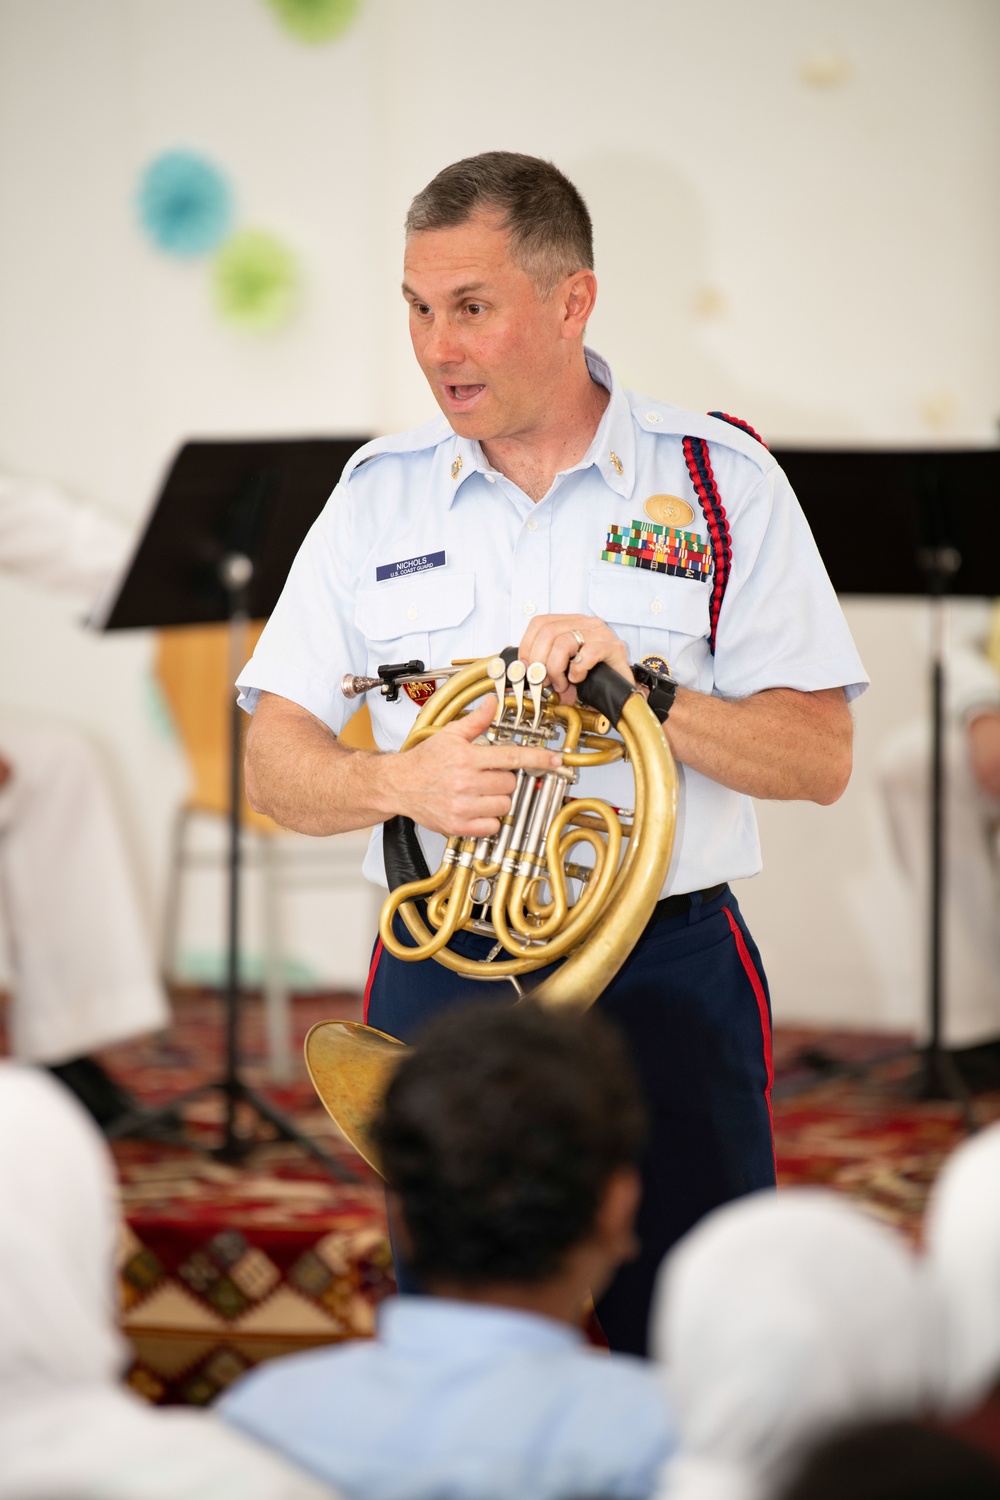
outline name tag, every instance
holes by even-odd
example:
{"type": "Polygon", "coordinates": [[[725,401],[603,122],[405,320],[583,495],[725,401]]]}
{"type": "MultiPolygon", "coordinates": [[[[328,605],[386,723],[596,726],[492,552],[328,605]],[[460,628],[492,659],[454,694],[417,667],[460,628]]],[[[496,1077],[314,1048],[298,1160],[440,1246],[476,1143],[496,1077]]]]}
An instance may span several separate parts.
{"type": "Polygon", "coordinates": [[[408,559],[376,567],[376,582],[382,582],[410,576],[444,566],[446,562],[446,554],[444,550],[428,554],[424,554],[408,559]]]}

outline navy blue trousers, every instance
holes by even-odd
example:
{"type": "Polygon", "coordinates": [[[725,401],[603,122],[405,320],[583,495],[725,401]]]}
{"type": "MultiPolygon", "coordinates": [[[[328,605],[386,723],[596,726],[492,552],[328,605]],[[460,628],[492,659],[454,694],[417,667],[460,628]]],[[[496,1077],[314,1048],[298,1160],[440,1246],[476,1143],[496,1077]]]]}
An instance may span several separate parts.
{"type": "MultiPolygon", "coordinates": [[[[643,1192],[637,1226],[642,1248],[638,1258],[622,1268],[596,1308],[611,1349],[645,1355],[650,1304],[658,1265],[668,1248],[711,1209],[743,1194],[776,1184],[770,1106],[772,1070],[769,996],[758,953],[729,887],[707,904],[696,897],[689,913],[649,924],[625,965],[599,1000],[599,1009],[619,1024],[629,1044],[650,1115],[650,1133],[643,1163],[643,1192]]],[[[455,1003],[475,999],[510,1004],[517,998],[510,983],[469,981],[431,960],[410,963],[395,959],[377,943],[366,992],[366,1019],[371,1025],[410,1042],[433,1014],[455,1003]]],[[[485,958],[492,941],[462,932],[451,946],[473,958],[485,958]]],[[[396,1267],[406,1285],[405,1268],[396,1267]]]]}

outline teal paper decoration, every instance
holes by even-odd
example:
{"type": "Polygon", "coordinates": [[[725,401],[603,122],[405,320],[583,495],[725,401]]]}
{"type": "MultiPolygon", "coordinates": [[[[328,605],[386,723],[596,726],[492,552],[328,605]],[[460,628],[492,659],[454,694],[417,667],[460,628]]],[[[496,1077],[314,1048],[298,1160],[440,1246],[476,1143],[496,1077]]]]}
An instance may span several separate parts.
{"type": "Polygon", "coordinates": [[[300,41],[315,44],[331,41],[342,35],[354,22],[361,8],[361,0],[265,0],[286,30],[300,41]]]}
{"type": "Polygon", "coordinates": [[[299,271],[294,255],[276,236],[261,230],[247,229],[233,236],[220,250],[213,267],[213,291],[219,315],[227,322],[250,331],[268,332],[286,323],[294,311],[299,291],[299,271]]]}
{"type": "Polygon", "coordinates": [[[225,178],[211,162],[191,152],[176,149],[157,157],[143,172],[138,195],[138,209],[142,225],[155,245],[162,251],[182,258],[192,258],[212,252],[226,238],[232,215],[231,194],[225,178]]]}

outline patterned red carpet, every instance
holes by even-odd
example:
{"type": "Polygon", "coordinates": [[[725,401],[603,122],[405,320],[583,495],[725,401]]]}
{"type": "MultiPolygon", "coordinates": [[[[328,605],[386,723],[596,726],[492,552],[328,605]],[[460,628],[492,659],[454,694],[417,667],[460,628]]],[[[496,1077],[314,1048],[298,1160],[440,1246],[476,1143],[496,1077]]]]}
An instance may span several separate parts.
{"type": "MultiPolygon", "coordinates": [[[[380,1184],[349,1150],[316,1099],[302,1068],[291,1085],[279,1087],[268,1082],[261,1007],[250,999],[244,1018],[246,1077],[355,1174],[355,1181],[337,1181],[298,1147],[267,1140],[238,1168],[191,1148],[134,1141],[115,1144],[127,1224],[121,1264],[124,1324],[137,1352],[130,1383],[153,1401],[205,1404],[249,1365],[284,1352],[369,1333],[377,1304],[394,1286],[380,1184]]],[[[908,1233],[917,1235],[928,1188],[945,1156],[965,1134],[959,1108],[949,1103],[913,1103],[902,1088],[911,1064],[898,1057],[904,1038],[784,1029],[775,1036],[775,1134],[780,1182],[823,1184],[854,1197],[908,1233]]],[[[213,996],[198,993],[179,996],[170,1038],[120,1047],[103,1055],[107,1064],[146,1104],[164,1103],[221,1070],[221,1006],[213,996]]],[[[355,996],[297,997],[294,1007],[297,1054],[312,1022],[332,1016],[359,1017],[355,996]]],[[[192,1134],[206,1145],[218,1137],[219,1098],[207,1097],[186,1110],[192,1134]]],[[[1000,1117],[1000,1092],[976,1096],[980,1121],[1000,1117]]]]}
{"type": "MultiPolygon", "coordinates": [[[[846,1193],[918,1241],[927,1193],[945,1158],[967,1133],[959,1105],[943,1101],[915,1101],[908,1086],[915,1070],[912,1057],[899,1055],[906,1047],[906,1038],[786,1029],[775,1033],[775,1090],[774,1117],[779,1183],[822,1185],[846,1193]],[[860,1069],[819,1081],[798,1059],[819,1049],[831,1060],[860,1069]]],[[[972,1104],[977,1125],[1000,1118],[999,1090],[977,1093],[972,1104]]]]}
{"type": "MultiPolygon", "coordinates": [[[[125,1327],[137,1351],[129,1381],[151,1400],[205,1404],[250,1365],[282,1353],[372,1332],[376,1303],[394,1287],[381,1187],[371,1171],[345,1145],[317,1099],[300,1064],[294,1082],[281,1088],[268,1082],[261,1006],[248,1001],[243,1024],[246,1078],[342,1164],[353,1180],[338,1181],[299,1147],[268,1138],[269,1127],[260,1128],[264,1141],[239,1168],[192,1149],[137,1141],[115,1143],[127,1224],[121,1267],[125,1327]]],[[[163,1103],[221,1072],[221,1004],[209,995],[186,995],[175,1002],[175,1024],[167,1042],[144,1042],[108,1051],[103,1060],[147,1104],[163,1103]]],[[[295,1055],[300,1058],[305,1031],[317,1020],[337,1016],[359,1018],[355,996],[300,997],[294,1005],[295,1055]]],[[[211,1094],[185,1109],[190,1134],[208,1146],[218,1139],[223,1101],[211,1094]]],[[[248,1113],[238,1124],[248,1132],[257,1124],[248,1113]]]]}

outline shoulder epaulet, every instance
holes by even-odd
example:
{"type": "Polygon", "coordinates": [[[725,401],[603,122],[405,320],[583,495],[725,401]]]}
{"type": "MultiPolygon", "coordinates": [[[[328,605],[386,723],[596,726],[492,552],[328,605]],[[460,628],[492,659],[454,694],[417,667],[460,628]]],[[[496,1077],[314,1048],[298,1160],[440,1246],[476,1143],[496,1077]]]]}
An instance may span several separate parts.
{"type": "Polygon", "coordinates": [[[439,417],[416,429],[377,438],[362,446],[349,460],[342,473],[342,482],[348,482],[360,467],[384,456],[419,452],[433,448],[454,436],[453,430],[443,417],[439,417]]]}
{"type": "Polygon", "coordinates": [[[721,411],[709,411],[709,416],[727,423],[745,432],[769,452],[768,446],[758,432],[745,420],[721,411]]]}
{"type": "Polygon", "coordinates": [[[769,470],[775,466],[766,446],[749,424],[721,412],[697,413],[663,402],[633,395],[630,399],[634,420],[645,431],[666,436],[698,438],[733,449],[749,459],[763,470],[769,470]]]}

